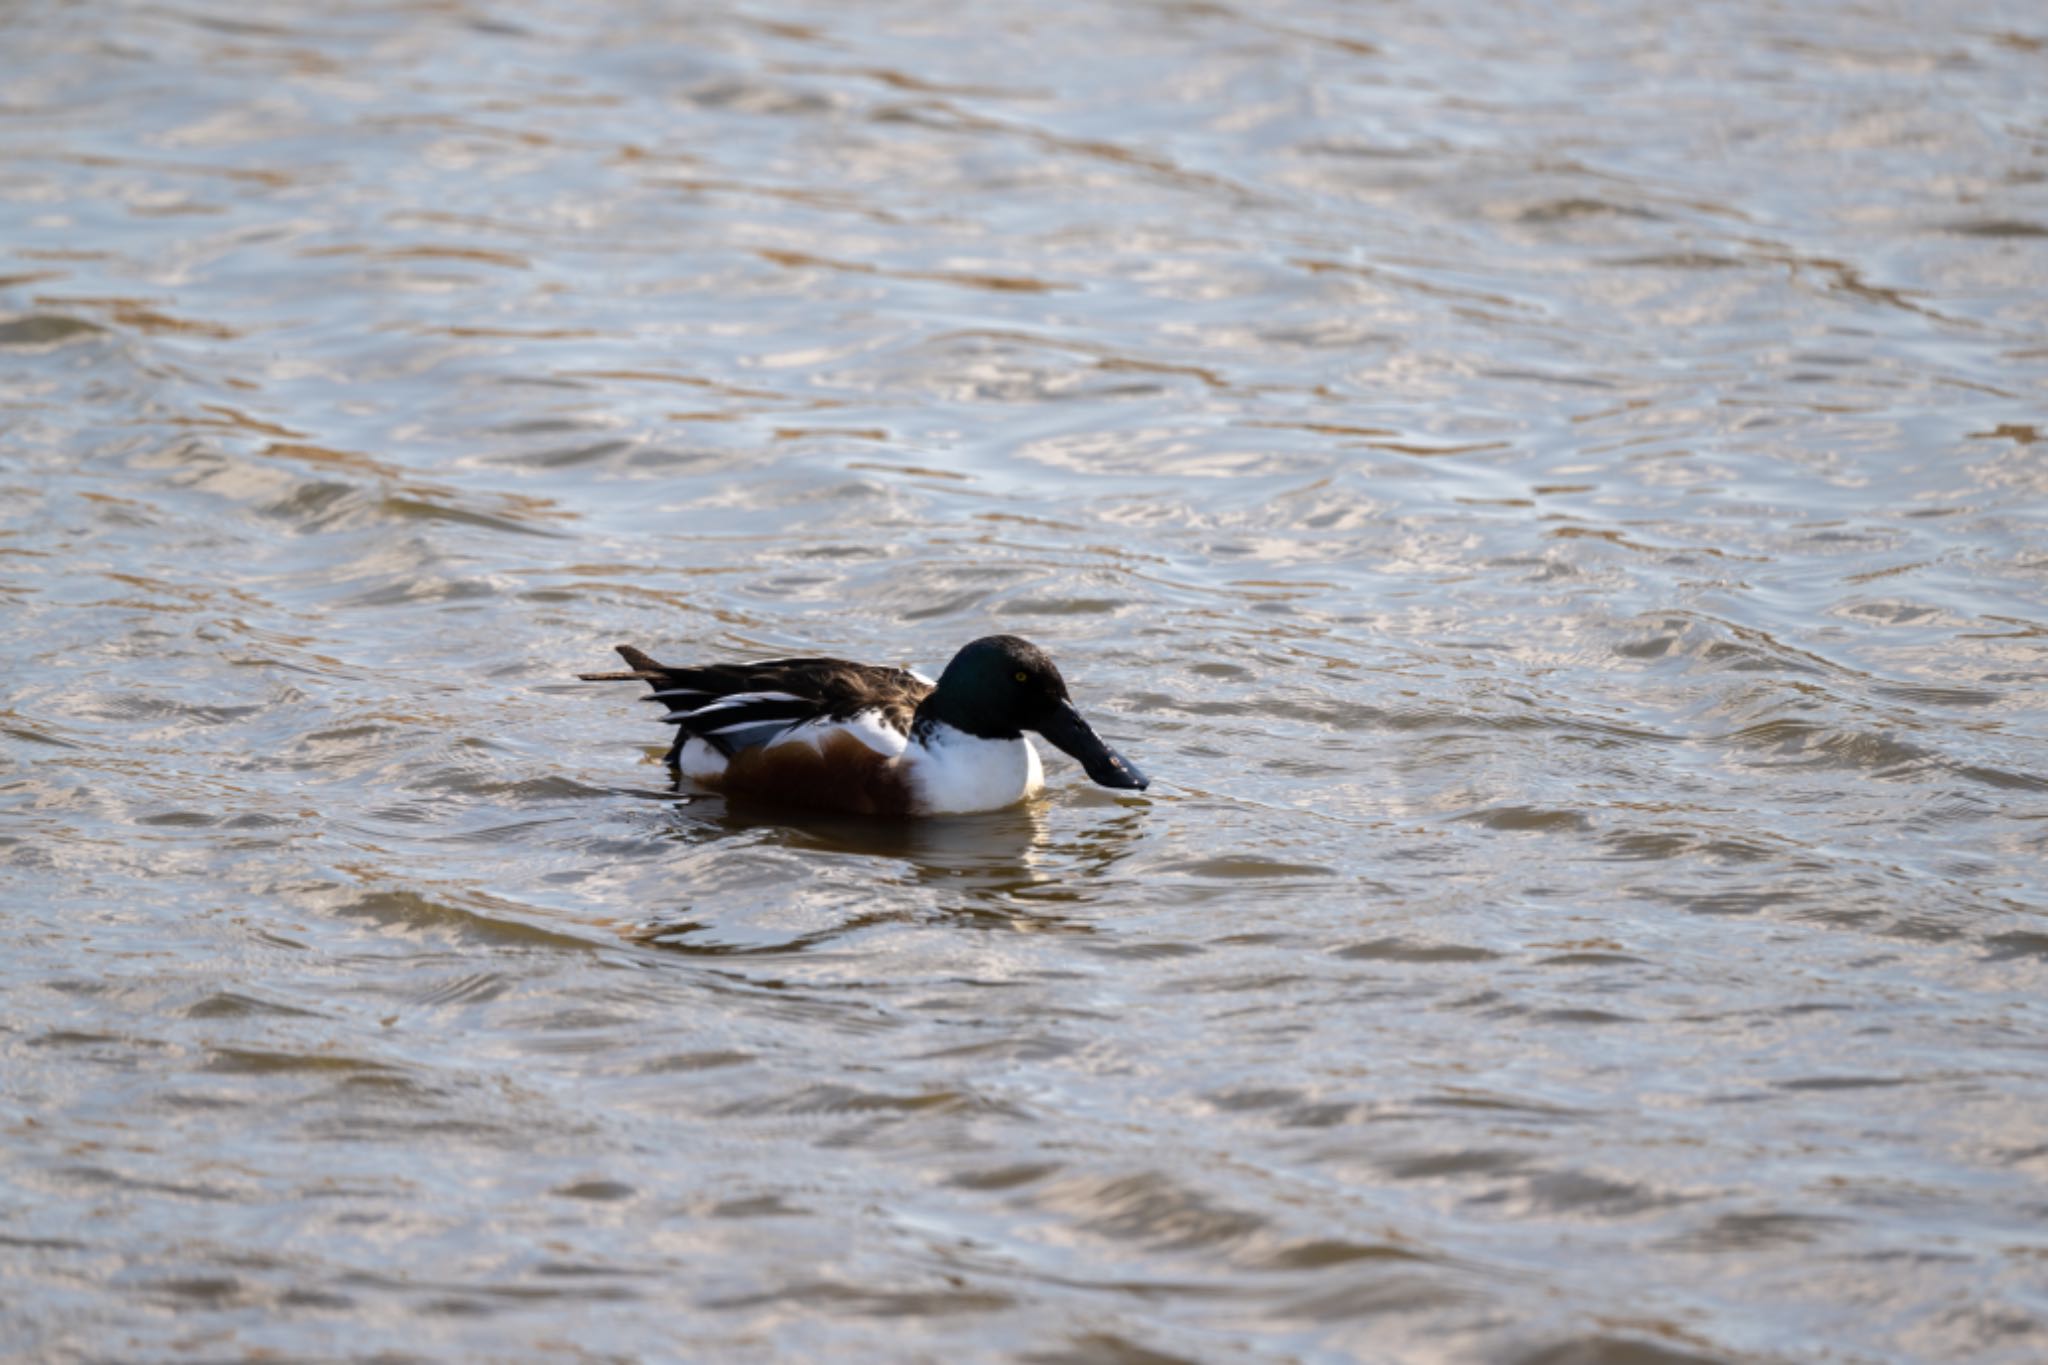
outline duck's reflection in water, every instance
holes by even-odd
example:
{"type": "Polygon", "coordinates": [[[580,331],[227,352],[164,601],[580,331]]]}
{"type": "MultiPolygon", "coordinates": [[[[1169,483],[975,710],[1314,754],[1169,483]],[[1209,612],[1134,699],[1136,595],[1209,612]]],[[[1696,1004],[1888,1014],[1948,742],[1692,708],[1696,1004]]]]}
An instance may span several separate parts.
{"type": "MultiPolygon", "coordinates": [[[[875,925],[937,918],[972,928],[1018,932],[1093,933],[1093,924],[1080,912],[1102,895],[1116,865],[1134,850],[1149,799],[1078,797],[1087,804],[1078,822],[1063,796],[1044,797],[997,811],[920,819],[899,819],[801,811],[729,801],[677,779],[670,794],[681,798],[669,836],[693,847],[732,841],[824,858],[874,860],[874,887],[914,889],[937,894],[911,897],[882,895],[836,924],[779,944],[773,951],[799,951],[875,925]]],[[[708,945],[702,938],[713,929],[700,910],[645,921],[631,936],[642,943],[688,953],[727,956],[768,948],[708,945]]]]}

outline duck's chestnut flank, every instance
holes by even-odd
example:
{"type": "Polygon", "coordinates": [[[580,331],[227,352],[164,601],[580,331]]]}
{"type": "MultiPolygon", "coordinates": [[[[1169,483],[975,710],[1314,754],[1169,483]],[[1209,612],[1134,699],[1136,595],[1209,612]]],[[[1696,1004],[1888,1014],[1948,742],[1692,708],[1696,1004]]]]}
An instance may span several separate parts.
{"type": "Polygon", "coordinates": [[[973,641],[958,652],[935,683],[909,670],[829,658],[800,658],[693,666],[664,666],[630,645],[618,647],[630,670],[579,675],[586,680],[644,680],[677,732],[667,759],[689,778],[733,797],[886,816],[934,815],[994,809],[1028,798],[1042,785],[1042,766],[1025,732],[1035,732],[1080,762],[1090,778],[1105,787],[1142,791],[1149,782],[1135,766],[1103,742],[1073,704],[1065,680],[1044,650],[1016,636],[996,635],[973,641]]]}

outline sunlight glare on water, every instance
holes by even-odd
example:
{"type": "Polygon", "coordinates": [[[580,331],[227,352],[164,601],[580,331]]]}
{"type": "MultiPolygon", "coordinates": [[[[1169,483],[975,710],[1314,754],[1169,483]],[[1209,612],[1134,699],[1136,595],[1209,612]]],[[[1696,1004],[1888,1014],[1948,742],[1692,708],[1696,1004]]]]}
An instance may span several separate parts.
{"type": "Polygon", "coordinates": [[[0,1000],[0,1354],[29,1358],[1431,1360],[1563,1365],[2041,1359],[2048,1354],[2048,1017],[2048,24],[2031,4],[1108,4],[135,4],[13,6],[0,59],[0,1000]],[[1000,630],[1045,644],[1101,732],[1156,780],[1143,796],[1093,787],[1057,753],[1041,803],[922,825],[744,812],[670,781],[650,713],[623,686],[574,682],[626,641],[671,661],[823,653],[936,670],[964,641],[1000,630]]]}

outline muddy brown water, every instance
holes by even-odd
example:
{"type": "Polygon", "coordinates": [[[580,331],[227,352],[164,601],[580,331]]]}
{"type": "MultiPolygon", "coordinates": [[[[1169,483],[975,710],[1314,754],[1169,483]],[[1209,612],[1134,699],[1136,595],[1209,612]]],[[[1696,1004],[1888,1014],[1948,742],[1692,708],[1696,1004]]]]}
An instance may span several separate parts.
{"type": "Polygon", "coordinates": [[[2028,4],[975,4],[189,4],[10,5],[0,32],[0,1354],[25,1360],[331,1359],[1701,1362],[2039,1361],[2048,1349],[2048,22],[2028,4]],[[1048,645],[1103,733],[1158,779],[1143,797],[1097,790],[1055,754],[1042,803],[917,826],[743,813],[669,784],[646,707],[572,678],[623,639],[676,659],[821,651],[926,667],[997,629],[1048,645]]]}

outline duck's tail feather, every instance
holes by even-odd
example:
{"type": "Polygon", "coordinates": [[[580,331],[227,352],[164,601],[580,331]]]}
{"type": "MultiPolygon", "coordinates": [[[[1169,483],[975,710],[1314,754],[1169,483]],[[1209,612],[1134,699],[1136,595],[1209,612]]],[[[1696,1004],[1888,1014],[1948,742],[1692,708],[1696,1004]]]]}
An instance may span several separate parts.
{"type": "Polygon", "coordinates": [[[616,648],[631,670],[578,674],[586,681],[645,681],[652,689],[641,699],[661,703],[666,709],[661,721],[679,728],[667,759],[672,764],[690,738],[697,736],[725,755],[768,742],[792,726],[820,715],[819,702],[785,692],[758,690],[751,666],[718,665],[685,667],[663,665],[632,646],[619,644],[616,648]]]}
{"type": "Polygon", "coordinates": [[[645,681],[652,690],[641,699],[662,702],[671,714],[662,719],[675,724],[679,717],[734,690],[729,681],[718,676],[718,670],[667,666],[632,646],[621,644],[614,647],[631,669],[624,671],[609,671],[578,674],[579,679],[587,681],[645,681]]]}
{"type": "Polygon", "coordinates": [[[640,680],[656,682],[667,677],[671,670],[660,664],[645,653],[630,645],[620,644],[614,648],[631,667],[631,671],[618,671],[581,673],[576,676],[582,681],[629,681],[640,680]]]}

